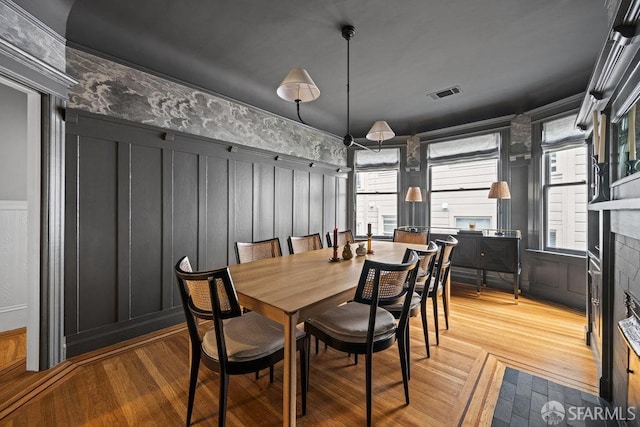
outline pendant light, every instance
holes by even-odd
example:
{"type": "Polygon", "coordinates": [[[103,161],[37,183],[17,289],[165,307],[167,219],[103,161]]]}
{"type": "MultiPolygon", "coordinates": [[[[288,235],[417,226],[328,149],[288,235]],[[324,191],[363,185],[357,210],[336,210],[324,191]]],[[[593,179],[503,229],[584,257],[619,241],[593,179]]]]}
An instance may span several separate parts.
{"type": "MultiPolygon", "coordinates": [[[[318,98],[320,94],[320,90],[315,84],[306,70],[302,68],[292,68],[277,89],[277,95],[281,98],[287,101],[296,103],[298,119],[304,124],[306,124],[300,116],[300,103],[309,102],[318,98]]],[[[342,36],[347,42],[347,132],[343,139],[343,144],[348,147],[355,145],[363,149],[374,152],[380,152],[382,142],[393,138],[395,134],[386,121],[376,121],[366,135],[367,139],[378,142],[378,149],[374,150],[356,142],[350,131],[350,41],[355,34],[355,27],[351,25],[344,25],[341,30],[342,36]]]]}
{"type": "Polygon", "coordinates": [[[300,103],[309,102],[318,98],[320,94],[319,88],[316,85],[306,70],[302,68],[292,68],[277,89],[277,95],[286,101],[295,102],[297,111],[298,118],[303,124],[307,124],[300,118],[300,103]]]}

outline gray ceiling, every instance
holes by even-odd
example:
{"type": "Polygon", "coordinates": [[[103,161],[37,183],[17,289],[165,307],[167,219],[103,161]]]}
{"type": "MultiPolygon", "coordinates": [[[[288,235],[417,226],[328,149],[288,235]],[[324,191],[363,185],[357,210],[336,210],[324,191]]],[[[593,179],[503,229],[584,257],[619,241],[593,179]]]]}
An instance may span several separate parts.
{"type": "Polygon", "coordinates": [[[398,0],[328,0],[320,1],[284,0],[179,0],[36,0],[18,0],[21,5],[56,29],[63,27],[61,16],[69,10],[65,35],[71,44],[80,45],[295,120],[295,105],[278,98],[274,90],[292,66],[306,68],[322,92],[318,100],[301,105],[301,115],[309,125],[342,136],[346,131],[346,61],[347,43],[341,36],[340,27],[347,22],[357,27],[351,45],[351,133],[356,137],[364,136],[374,120],[386,119],[399,136],[488,118],[523,112],[584,91],[607,34],[607,13],[604,0],[398,0]],[[426,94],[456,85],[461,87],[462,93],[435,101],[426,94]]]}

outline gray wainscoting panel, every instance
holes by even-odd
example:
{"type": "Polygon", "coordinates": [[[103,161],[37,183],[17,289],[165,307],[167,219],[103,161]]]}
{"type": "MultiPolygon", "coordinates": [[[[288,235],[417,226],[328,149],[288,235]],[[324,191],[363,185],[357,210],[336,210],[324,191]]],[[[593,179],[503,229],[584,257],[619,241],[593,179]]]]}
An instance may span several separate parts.
{"type": "Polygon", "coordinates": [[[293,183],[294,171],[277,167],[275,169],[275,189],[274,193],[275,197],[274,213],[275,223],[275,231],[274,235],[279,238],[281,243],[283,254],[288,253],[287,244],[287,238],[293,234],[293,230],[294,216],[298,214],[293,210],[293,183]]]}
{"type": "Polygon", "coordinates": [[[235,208],[233,217],[235,218],[235,241],[248,242],[253,241],[253,199],[253,174],[254,172],[252,163],[241,161],[235,162],[235,186],[234,190],[235,200],[235,208]]]}
{"type": "Polygon", "coordinates": [[[316,173],[310,173],[309,202],[309,233],[315,233],[315,230],[321,230],[321,235],[327,231],[324,227],[323,214],[324,182],[323,175],[316,173]]]}
{"type": "Polygon", "coordinates": [[[253,240],[256,241],[269,239],[275,237],[274,228],[275,184],[275,168],[270,165],[256,163],[254,166],[254,208],[253,212],[254,230],[253,240]]]}
{"type": "MultiPolygon", "coordinates": [[[[90,283],[91,287],[79,287],[77,299],[78,307],[78,324],[81,329],[91,329],[117,322],[117,287],[118,283],[117,268],[118,239],[117,228],[117,187],[118,143],[112,140],[81,137],[78,157],[79,162],[77,236],[78,260],[76,265],[79,283],[90,283]]],[[[73,224],[73,217],[66,223],[73,224]]]]}
{"type": "Polygon", "coordinates": [[[585,310],[586,296],[586,257],[556,254],[537,251],[526,251],[530,262],[530,293],[550,301],[568,305],[577,309],[585,310]]]}
{"type": "Polygon", "coordinates": [[[228,144],[183,134],[168,136],[159,129],[79,112],[77,123],[67,123],[66,179],[65,312],[65,337],[68,357],[184,321],[172,268],[181,256],[188,255],[194,269],[220,268],[235,262],[234,241],[253,241],[279,237],[286,256],[286,238],[293,234],[324,233],[336,224],[342,227],[346,216],[346,174],[337,172],[335,167],[311,167],[308,162],[282,158],[252,149],[230,149],[228,144]]]}
{"type": "Polygon", "coordinates": [[[219,268],[228,265],[228,249],[229,243],[227,230],[228,226],[228,212],[229,208],[228,199],[228,160],[214,157],[207,157],[207,190],[206,194],[207,200],[206,204],[205,221],[206,226],[205,235],[206,243],[204,255],[199,261],[199,265],[206,269],[213,268],[219,268]]]}
{"type": "Polygon", "coordinates": [[[135,168],[128,168],[131,179],[124,184],[129,184],[130,191],[125,192],[130,198],[129,208],[130,220],[129,228],[130,232],[129,241],[124,241],[125,246],[130,243],[130,257],[122,256],[130,259],[130,274],[127,275],[128,281],[123,288],[131,291],[130,311],[129,316],[134,317],[156,312],[162,310],[162,289],[158,284],[162,283],[162,185],[162,170],[163,166],[162,149],[131,145],[130,165],[135,165],[135,168]]]}
{"type": "Polygon", "coordinates": [[[310,197],[310,172],[295,170],[294,172],[293,195],[293,210],[295,214],[293,218],[293,235],[301,236],[318,232],[323,236],[323,231],[320,227],[314,231],[309,225],[310,209],[309,199],[310,197]]]}
{"type": "Polygon", "coordinates": [[[324,175],[324,199],[324,225],[323,230],[331,230],[338,225],[336,219],[336,177],[332,176],[328,176],[324,175]]]}

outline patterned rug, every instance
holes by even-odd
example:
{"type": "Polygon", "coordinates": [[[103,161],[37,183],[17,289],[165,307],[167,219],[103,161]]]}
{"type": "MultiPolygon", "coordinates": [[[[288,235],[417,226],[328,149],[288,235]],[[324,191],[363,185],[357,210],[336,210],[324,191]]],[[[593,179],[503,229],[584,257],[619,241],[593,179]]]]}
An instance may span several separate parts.
{"type": "Polygon", "coordinates": [[[608,403],[597,396],[572,388],[511,368],[506,367],[492,421],[492,427],[515,426],[546,426],[550,425],[567,426],[619,426],[618,421],[630,420],[636,416],[633,412],[628,412],[622,408],[612,408],[608,403]]]}

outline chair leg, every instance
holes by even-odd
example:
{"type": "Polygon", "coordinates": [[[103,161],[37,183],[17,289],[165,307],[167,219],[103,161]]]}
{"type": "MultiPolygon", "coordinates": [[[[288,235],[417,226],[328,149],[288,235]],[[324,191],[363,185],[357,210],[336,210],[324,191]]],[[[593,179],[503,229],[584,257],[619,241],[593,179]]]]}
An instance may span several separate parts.
{"type": "Polygon", "coordinates": [[[258,380],[259,378],[259,371],[258,369],[255,373],[255,380],[258,380]]]}
{"type": "Polygon", "coordinates": [[[406,333],[402,333],[398,343],[399,352],[403,382],[406,403],[409,404],[409,395],[408,382],[410,375],[407,351],[409,345],[405,342],[407,335],[406,333]]]}
{"type": "Polygon", "coordinates": [[[447,294],[448,293],[446,288],[447,284],[445,283],[443,286],[442,298],[443,304],[443,308],[445,319],[445,329],[447,330],[449,329],[448,316],[449,310],[447,294]]]}
{"type": "Polygon", "coordinates": [[[307,401],[308,382],[309,370],[309,362],[308,353],[310,349],[309,338],[306,336],[303,340],[302,347],[300,350],[301,380],[302,400],[302,416],[306,415],[307,401]]]}
{"type": "Polygon", "coordinates": [[[437,293],[436,293],[432,296],[432,300],[434,319],[434,323],[436,338],[436,345],[439,345],[439,325],[438,318],[437,297],[437,293]]]}
{"type": "Polygon", "coordinates": [[[407,374],[409,380],[410,378],[410,337],[409,330],[410,332],[409,323],[408,321],[405,330],[405,341],[404,345],[405,351],[404,350],[407,363],[407,374]]]}
{"type": "Polygon", "coordinates": [[[274,381],[274,366],[272,365],[270,365],[269,369],[269,373],[270,383],[273,383],[274,381]]]}
{"type": "Polygon", "coordinates": [[[367,352],[365,356],[365,360],[366,366],[365,368],[366,372],[366,403],[367,427],[371,427],[372,409],[372,352],[367,352]]]}
{"type": "Polygon", "coordinates": [[[428,326],[426,308],[426,300],[425,298],[424,303],[421,307],[421,313],[422,323],[424,338],[426,349],[427,358],[430,358],[430,347],[428,331],[428,326]]]}
{"type": "Polygon", "coordinates": [[[226,373],[220,372],[220,380],[219,403],[219,427],[224,427],[226,422],[226,408],[227,398],[229,379],[229,375],[226,373]]]}
{"type": "Polygon", "coordinates": [[[408,382],[410,373],[407,353],[407,341],[406,343],[407,334],[403,331],[398,337],[398,347],[401,366],[402,375],[405,394],[405,398],[408,405],[408,382]]]}
{"type": "Polygon", "coordinates": [[[358,363],[358,353],[354,353],[354,364],[357,365],[358,363]]]}
{"type": "Polygon", "coordinates": [[[201,357],[200,349],[192,349],[191,354],[190,360],[191,358],[190,378],[188,396],[188,401],[186,422],[186,426],[190,425],[194,400],[198,377],[198,373],[200,361],[200,355],[201,357]]]}
{"type": "Polygon", "coordinates": [[[317,355],[319,351],[319,340],[317,336],[315,338],[315,354],[317,355]]]}

